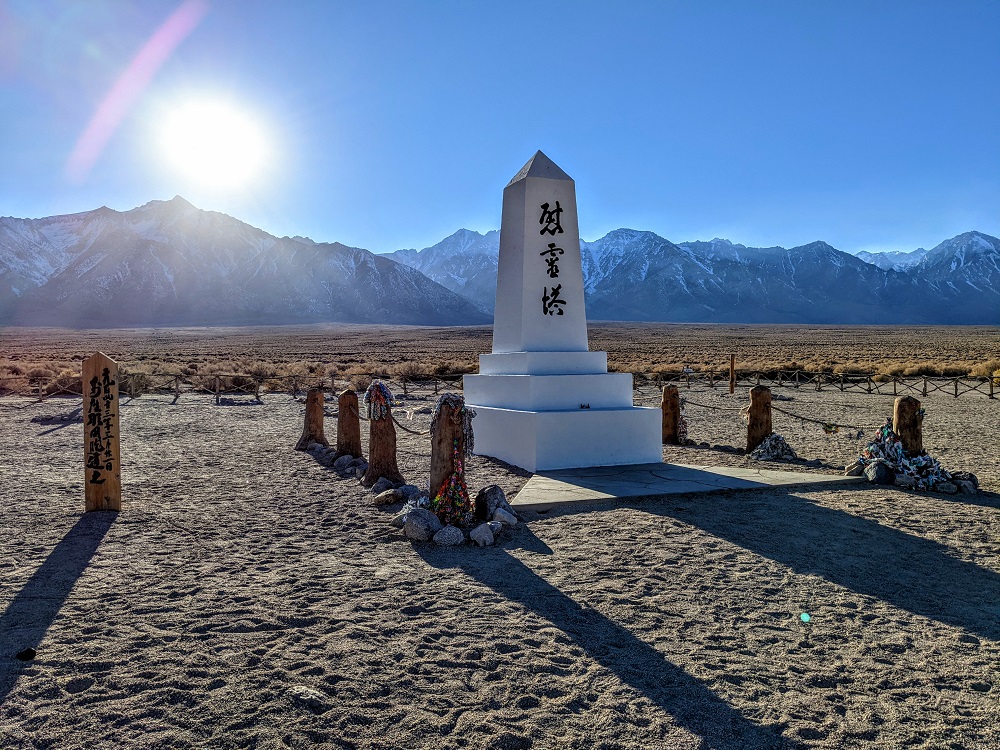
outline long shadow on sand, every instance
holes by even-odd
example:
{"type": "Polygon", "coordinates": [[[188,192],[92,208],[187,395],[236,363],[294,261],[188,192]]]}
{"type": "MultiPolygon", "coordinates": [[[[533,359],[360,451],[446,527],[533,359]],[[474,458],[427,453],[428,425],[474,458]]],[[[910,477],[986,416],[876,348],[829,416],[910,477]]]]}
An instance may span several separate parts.
{"type": "MultiPolygon", "coordinates": [[[[483,549],[472,555],[466,550],[457,551],[418,545],[417,550],[429,565],[439,568],[457,567],[468,576],[537,614],[560,629],[595,660],[671,715],[679,725],[705,740],[710,747],[725,750],[796,748],[801,746],[781,736],[779,727],[762,727],[742,715],[702,682],[667,660],[657,650],[617,623],[594,610],[579,604],[503,549],[483,549]],[[492,560],[487,564],[477,564],[482,555],[502,556],[502,561],[492,560]]],[[[538,545],[519,545],[526,549],[538,545]]],[[[548,550],[547,546],[540,542],[540,548],[548,550]]]]}
{"type": "Polygon", "coordinates": [[[115,520],[118,514],[113,512],[95,512],[84,514],[57,545],[0,616],[0,706],[4,701],[19,677],[31,663],[16,660],[14,655],[27,648],[36,649],[115,520]]]}
{"type": "MultiPolygon", "coordinates": [[[[860,594],[870,596],[915,614],[958,627],[993,640],[1000,640],[1000,573],[960,559],[944,544],[847,512],[823,506],[796,492],[776,490],[765,494],[685,496],[629,504],[641,511],[677,519],[790,568],[798,573],[815,575],[860,594]]],[[[972,505],[997,508],[997,497],[977,496],[972,505]]]]}

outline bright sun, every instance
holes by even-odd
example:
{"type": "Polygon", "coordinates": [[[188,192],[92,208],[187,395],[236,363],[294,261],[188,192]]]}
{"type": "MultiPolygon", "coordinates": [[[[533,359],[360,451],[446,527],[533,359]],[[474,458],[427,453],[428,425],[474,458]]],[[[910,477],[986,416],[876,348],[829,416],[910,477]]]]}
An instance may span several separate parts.
{"type": "Polygon", "coordinates": [[[268,148],[264,132],[250,115],[227,103],[218,101],[192,101],[181,105],[167,115],[161,126],[161,144],[165,160],[172,167],[203,186],[213,188],[226,188],[240,186],[258,175],[265,165],[268,148]]]}

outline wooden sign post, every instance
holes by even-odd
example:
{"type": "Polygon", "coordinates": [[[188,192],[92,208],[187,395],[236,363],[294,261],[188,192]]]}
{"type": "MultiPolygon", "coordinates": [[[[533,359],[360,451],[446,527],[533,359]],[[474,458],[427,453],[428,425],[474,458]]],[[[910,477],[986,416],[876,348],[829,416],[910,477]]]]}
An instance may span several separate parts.
{"type": "Polygon", "coordinates": [[[120,423],[119,412],[118,364],[100,352],[83,362],[82,371],[85,453],[85,512],[101,510],[121,511],[120,423]]]}

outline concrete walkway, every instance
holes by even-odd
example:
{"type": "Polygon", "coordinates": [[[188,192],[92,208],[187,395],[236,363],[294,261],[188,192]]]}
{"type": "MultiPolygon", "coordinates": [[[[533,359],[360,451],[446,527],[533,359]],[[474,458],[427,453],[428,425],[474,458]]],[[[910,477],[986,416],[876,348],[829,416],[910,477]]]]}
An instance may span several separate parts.
{"type": "Polygon", "coordinates": [[[540,472],[532,476],[511,503],[515,509],[543,511],[568,505],[628,498],[651,497],[673,494],[704,493],[721,491],[809,485],[834,485],[864,482],[866,478],[724,466],[697,466],[661,463],[570,469],[540,472]]]}

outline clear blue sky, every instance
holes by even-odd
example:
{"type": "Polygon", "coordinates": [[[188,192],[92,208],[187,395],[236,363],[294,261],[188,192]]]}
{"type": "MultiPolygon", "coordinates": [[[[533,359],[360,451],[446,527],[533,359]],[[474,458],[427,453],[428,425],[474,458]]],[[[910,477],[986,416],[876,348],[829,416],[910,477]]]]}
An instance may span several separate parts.
{"type": "Polygon", "coordinates": [[[430,245],[461,227],[483,231],[499,227],[502,187],[539,148],[577,180],[581,236],[593,240],[618,227],[648,229],[674,241],[722,237],[753,245],[797,245],[820,238],[845,251],[925,248],[971,228],[1000,236],[1000,2],[994,0],[671,2],[523,2],[171,0],[56,2],[49,0],[0,0],[0,214],[31,218],[107,206],[120,210],[180,194],[201,208],[222,211],[279,236],[299,234],[382,252],[430,245]],[[267,161],[235,185],[220,187],[175,170],[160,144],[164,123],[190,99],[226,101],[254,123],[266,145],[267,161]]]}

